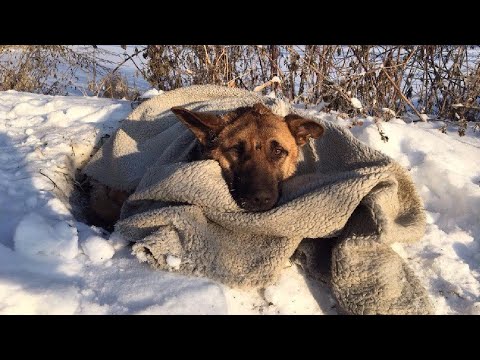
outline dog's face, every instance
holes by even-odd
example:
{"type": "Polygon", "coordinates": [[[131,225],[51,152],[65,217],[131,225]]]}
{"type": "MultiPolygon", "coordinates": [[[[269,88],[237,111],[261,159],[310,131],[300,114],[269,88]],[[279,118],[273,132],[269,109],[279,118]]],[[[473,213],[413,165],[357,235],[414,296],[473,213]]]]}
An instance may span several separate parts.
{"type": "Polygon", "coordinates": [[[305,144],[309,137],[317,138],[322,135],[324,129],[320,124],[293,114],[282,117],[274,114],[266,107],[260,103],[250,107],[244,107],[220,116],[210,113],[194,112],[181,108],[172,108],[172,112],[193,132],[203,147],[205,158],[217,160],[222,169],[223,175],[229,187],[231,193],[238,205],[248,211],[265,211],[274,207],[280,196],[282,181],[293,175],[296,169],[299,147],[305,144]]]}

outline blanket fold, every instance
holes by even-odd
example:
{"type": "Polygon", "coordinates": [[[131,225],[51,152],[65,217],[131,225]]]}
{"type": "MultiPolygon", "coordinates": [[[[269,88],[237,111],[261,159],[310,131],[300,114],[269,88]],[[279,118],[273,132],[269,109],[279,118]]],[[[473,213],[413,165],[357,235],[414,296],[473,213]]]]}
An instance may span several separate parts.
{"type": "Polygon", "coordinates": [[[141,104],[123,123],[121,127],[95,155],[83,171],[92,178],[116,189],[135,190],[123,206],[120,220],[114,228],[124,237],[134,241],[133,252],[139,259],[158,269],[174,271],[189,275],[206,276],[230,286],[244,288],[263,287],[274,282],[289,260],[293,259],[303,267],[307,275],[328,279],[341,308],[350,314],[425,314],[433,311],[425,290],[407,265],[388,245],[395,242],[410,242],[420,239],[425,229],[425,218],[422,203],[406,170],[387,156],[364,145],[343,128],[326,121],[320,121],[325,129],[325,135],[303,147],[296,175],[285,182],[279,204],[268,212],[248,213],[235,203],[222,176],[220,166],[212,160],[190,162],[190,156],[196,140],[169,110],[173,106],[183,106],[194,111],[212,111],[220,113],[262,102],[282,117],[291,111],[308,118],[302,111],[292,109],[284,102],[237,89],[206,85],[183,88],[165,93],[141,104]],[[320,252],[326,253],[327,263],[318,261],[320,252]],[[333,245],[324,247],[326,241],[333,245]]]}

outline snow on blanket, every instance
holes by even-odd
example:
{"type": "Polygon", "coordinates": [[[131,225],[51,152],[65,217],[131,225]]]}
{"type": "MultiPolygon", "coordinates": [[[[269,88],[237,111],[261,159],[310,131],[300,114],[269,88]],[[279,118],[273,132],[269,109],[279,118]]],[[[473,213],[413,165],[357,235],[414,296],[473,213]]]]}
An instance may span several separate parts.
{"type": "MultiPolygon", "coordinates": [[[[261,293],[233,290],[206,279],[194,278],[153,270],[135,259],[122,240],[75,220],[67,208],[53,193],[54,185],[44,174],[48,171],[66,172],[66,163],[80,143],[88,148],[104,134],[111,133],[131,110],[130,102],[89,97],[56,97],[8,91],[0,93],[0,314],[194,314],[335,314],[335,305],[329,291],[306,280],[295,266],[287,267],[278,282],[261,293]]],[[[410,170],[426,206],[428,221],[427,232],[422,241],[409,245],[396,244],[394,248],[409,264],[428,289],[438,314],[480,314],[480,134],[469,131],[464,138],[455,133],[441,134],[438,123],[405,123],[397,118],[381,125],[389,141],[383,142],[372,119],[365,119],[362,126],[352,127],[352,133],[362,141],[394,158],[410,170]]],[[[311,110],[311,114],[347,125],[348,121],[311,110]]]]}

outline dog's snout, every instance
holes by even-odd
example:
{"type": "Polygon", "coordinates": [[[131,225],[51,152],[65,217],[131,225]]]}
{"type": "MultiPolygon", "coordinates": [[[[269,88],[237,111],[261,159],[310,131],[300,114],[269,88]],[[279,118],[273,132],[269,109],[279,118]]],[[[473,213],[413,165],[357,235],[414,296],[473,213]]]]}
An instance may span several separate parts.
{"type": "Polygon", "coordinates": [[[277,201],[277,197],[272,192],[264,190],[261,190],[252,192],[250,196],[247,196],[244,202],[244,208],[249,211],[265,211],[270,209],[274,207],[274,206],[277,201]]]}

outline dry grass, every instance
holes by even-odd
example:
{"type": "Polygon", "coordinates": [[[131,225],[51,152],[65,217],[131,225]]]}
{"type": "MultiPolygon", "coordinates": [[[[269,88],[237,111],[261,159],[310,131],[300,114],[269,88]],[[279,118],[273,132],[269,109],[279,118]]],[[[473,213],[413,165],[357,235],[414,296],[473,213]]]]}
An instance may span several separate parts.
{"type": "Polygon", "coordinates": [[[118,73],[107,73],[99,82],[91,81],[89,84],[89,88],[96,96],[118,99],[122,99],[133,100],[137,99],[140,94],[137,89],[130,87],[126,78],[118,73]]]}

